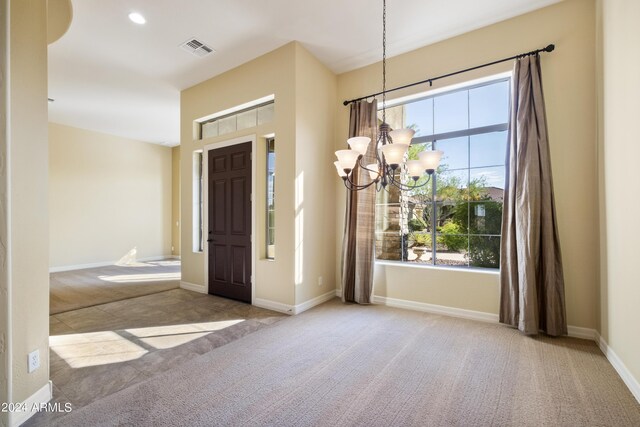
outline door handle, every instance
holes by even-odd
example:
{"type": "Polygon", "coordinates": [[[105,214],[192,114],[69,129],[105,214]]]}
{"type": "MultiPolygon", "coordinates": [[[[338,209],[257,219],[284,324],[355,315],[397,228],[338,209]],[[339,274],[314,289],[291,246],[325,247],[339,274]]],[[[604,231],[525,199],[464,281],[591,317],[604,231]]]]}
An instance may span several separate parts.
{"type": "Polygon", "coordinates": [[[207,239],[207,242],[211,243],[211,242],[215,241],[214,240],[210,238],[211,239],[207,239]]]}

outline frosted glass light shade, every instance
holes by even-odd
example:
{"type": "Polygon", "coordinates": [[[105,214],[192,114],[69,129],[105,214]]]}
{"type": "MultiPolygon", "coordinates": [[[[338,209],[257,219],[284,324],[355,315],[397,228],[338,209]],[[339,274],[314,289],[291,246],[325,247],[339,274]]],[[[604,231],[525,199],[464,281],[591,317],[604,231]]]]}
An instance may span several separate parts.
{"type": "Polygon", "coordinates": [[[410,160],[406,162],[407,170],[408,174],[413,178],[416,180],[421,177],[424,173],[425,169],[423,166],[421,161],[417,160],[410,160]]]}
{"type": "Polygon", "coordinates": [[[397,144],[410,145],[412,139],[415,131],[411,129],[406,128],[404,129],[399,129],[393,130],[389,132],[389,136],[391,137],[393,144],[397,144]]]}
{"type": "Polygon", "coordinates": [[[372,180],[376,180],[379,176],[378,175],[378,164],[376,163],[372,163],[374,164],[369,164],[366,166],[368,170],[369,175],[372,180]]]}
{"type": "Polygon", "coordinates": [[[351,149],[356,151],[363,155],[365,155],[367,151],[368,146],[372,139],[368,137],[351,137],[347,141],[351,149]]]}
{"type": "Polygon", "coordinates": [[[336,155],[341,168],[347,173],[355,167],[357,161],[360,154],[358,151],[352,150],[348,150],[339,150],[335,152],[336,155]]]}
{"type": "Polygon", "coordinates": [[[444,152],[437,150],[433,151],[423,151],[418,154],[419,160],[422,164],[423,168],[428,172],[430,171],[431,173],[436,170],[440,163],[441,158],[444,152]]]}
{"type": "Polygon", "coordinates": [[[341,167],[339,161],[335,161],[334,164],[337,170],[338,175],[342,178],[346,178],[347,176],[347,175],[341,167]]]}
{"type": "Polygon", "coordinates": [[[386,161],[389,165],[398,167],[396,166],[403,162],[404,156],[407,151],[409,146],[404,144],[397,144],[387,144],[382,146],[382,150],[386,161]]]}

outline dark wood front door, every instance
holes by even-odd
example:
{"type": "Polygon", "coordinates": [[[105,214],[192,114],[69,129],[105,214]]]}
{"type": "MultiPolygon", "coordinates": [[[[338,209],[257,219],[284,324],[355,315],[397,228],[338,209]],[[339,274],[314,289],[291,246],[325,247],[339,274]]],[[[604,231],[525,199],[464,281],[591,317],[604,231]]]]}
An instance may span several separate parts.
{"type": "Polygon", "coordinates": [[[252,294],[251,273],[252,258],[251,245],[251,142],[210,150],[208,154],[208,233],[207,237],[208,251],[208,293],[251,303],[252,294]]]}

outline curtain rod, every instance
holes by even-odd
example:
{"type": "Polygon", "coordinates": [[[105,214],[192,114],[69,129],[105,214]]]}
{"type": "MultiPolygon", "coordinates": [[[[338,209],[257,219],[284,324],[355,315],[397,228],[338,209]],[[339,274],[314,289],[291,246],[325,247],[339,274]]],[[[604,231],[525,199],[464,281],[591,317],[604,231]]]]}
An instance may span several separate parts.
{"type": "MultiPolygon", "coordinates": [[[[542,52],[552,52],[555,48],[555,44],[550,44],[543,48],[509,57],[473,67],[431,78],[386,90],[387,93],[403,89],[422,84],[427,83],[431,86],[434,81],[486,67],[511,60],[539,54],[542,52]]],[[[378,92],[369,95],[349,100],[345,100],[342,104],[346,106],[351,103],[377,96],[383,94],[383,92],[378,92]]]]}

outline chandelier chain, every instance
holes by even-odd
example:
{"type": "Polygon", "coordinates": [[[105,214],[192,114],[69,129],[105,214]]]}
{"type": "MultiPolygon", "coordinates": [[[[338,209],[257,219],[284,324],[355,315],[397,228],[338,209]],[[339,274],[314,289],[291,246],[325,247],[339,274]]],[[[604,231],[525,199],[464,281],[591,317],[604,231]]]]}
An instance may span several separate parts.
{"type": "Polygon", "coordinates": [[[382,100],[383,102],[382,107],[383,119],[383,123],[386,123],[386,0],[383,0],[383,60],[382,64],[383,70],[383,85],[382,100]]]}

